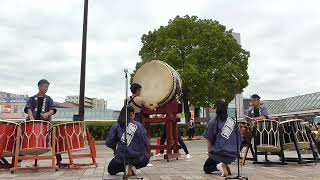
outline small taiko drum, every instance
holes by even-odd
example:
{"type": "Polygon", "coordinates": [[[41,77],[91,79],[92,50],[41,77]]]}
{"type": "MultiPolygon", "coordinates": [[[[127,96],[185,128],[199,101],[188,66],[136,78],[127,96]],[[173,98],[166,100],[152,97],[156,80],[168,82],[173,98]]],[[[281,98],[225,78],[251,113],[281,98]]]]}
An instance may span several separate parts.
{"type": "Polygon", "coordinates": [[[41,120],[28,120],[30,121],[22,122],[21,125],[21,135],[20,154],[23,155],[40,155],[48,152],[52,149],[50,147],[49,149],[50,126],[50,122],[41,120]]]}
{"type": "Polygon", "coordinates": [[[251,133],[251,127],[250,123],[248,123],[245,119],[241,118],[240,118],[238,122],[239,124],[241,134],[243,138],[243,142],[242,146],[245,145],[247,145],[251,143],[252,136],[251,133]]]}
{"type": "Polygon", "coordinates": [[[255,126],[255,142],[257,149],[257,151],[262,152],[279,152],[280,150],[279,128],[279,122],[275,120],[266,119],[264,120],[257,120],[255,126]]]}
{"type": "Polygon", "coordinates": [[[14,152],[16,140],[16,135],[18,124],[14,122],[2,120],[0,120],[0,157],[2,151],[2,157],[12,157],[14,156],[14,152]]]}
{"type": "Polygon", "coordinates": [[[290,120],[284,121],[280,123],[281,129],[282,127],[282,132],[281,137],[283,141],[283,146],[285,150],[296,150],[296,148],[294,142],[295,140],[297,144],[299,150],[306,149],[310,148],[310,143],[307,134],[305,124],[304,124],[302,119],[292,119],[290,120]]]}
{"type": "Polygon", "coordinates": [[[155,61],[148,62],[142,65],[137,71],[132,81],[141,85],[142,87],[141,95],[147,103],[152,104],[156,103],[160,106],[162,106],[173,100],[177,99],[181,95],[182,81],[180,77],[179,73],[166,63],[158,60],[153,60],[155,61]]]}
{"type": "Polygon", "coordinates": [[[72,151],[81,150],[86,148],[85,140],[86,136],[86,128],[84,122],[76,121],[78,122],[71,122],[59,124],[55,125],[56,129],[56,152],[57,154],[66,153],[68,149],[68,140],[70,143],[70,149],[68,150],[72,151]]]}

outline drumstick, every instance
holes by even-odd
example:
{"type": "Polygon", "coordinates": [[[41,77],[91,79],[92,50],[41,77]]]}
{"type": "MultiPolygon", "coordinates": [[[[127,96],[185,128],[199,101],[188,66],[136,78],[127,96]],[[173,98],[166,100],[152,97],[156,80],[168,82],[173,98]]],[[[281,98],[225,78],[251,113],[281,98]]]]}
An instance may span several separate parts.
{"type": "Polygon", "coordinates": [[[255,119],[246,115],[245,116],[245,117],[251,120],[253,120],[255,119]]]}

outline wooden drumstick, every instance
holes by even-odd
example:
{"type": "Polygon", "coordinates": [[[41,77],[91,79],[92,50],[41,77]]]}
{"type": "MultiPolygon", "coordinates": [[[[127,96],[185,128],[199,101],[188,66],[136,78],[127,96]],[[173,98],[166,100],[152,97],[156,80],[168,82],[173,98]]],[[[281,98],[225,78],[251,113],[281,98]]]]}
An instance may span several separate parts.
{"type": "Polygon", "coordinates": [[[245,116],[245,117],[251,120],[253,120],[255,119],[246,115],[245,116]]]}

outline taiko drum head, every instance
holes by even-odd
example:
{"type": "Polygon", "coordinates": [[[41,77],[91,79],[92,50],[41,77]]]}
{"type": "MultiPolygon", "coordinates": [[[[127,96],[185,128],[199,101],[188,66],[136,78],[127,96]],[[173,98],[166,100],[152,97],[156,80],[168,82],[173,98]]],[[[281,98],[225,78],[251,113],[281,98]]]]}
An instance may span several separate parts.
{"type": "Polygon", "coordinates": [[[132,81],[141,85],[142,89],[141,95],[147,103],[152,104],[156,103],[161,106],[167,103],[175,97],[175,95],[180,95],[181,91],[181,79],[178,73],[170,66],[166,63],[158,60],[153,60],[155,61],[148,62],[141,66],[137,71],[132,81]]]}

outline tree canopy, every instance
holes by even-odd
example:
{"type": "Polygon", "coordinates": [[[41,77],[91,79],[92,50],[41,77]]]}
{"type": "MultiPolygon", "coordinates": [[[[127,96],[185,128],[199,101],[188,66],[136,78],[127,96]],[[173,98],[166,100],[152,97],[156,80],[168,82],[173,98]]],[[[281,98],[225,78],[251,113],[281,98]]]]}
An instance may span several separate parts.
{"type": "MultiPolygon", "coordinates": [[[[152,60],[160,60],[167,63],[180,73],[183,84],[183,100],[186,105],[189,101],[192,105],[207,107],[222,98],[229,102],[235,97],[235,93],[241,93],[243,89],[247,86],[249,77],[247,72],[248,64],[249,52],[243,49],[232,36],[233,30],[226,30],[226,27],[218,22],[210,19],[200,19],[195,16],[187,16],[182,17],[178,16],[171,20],[169,20],[168,24],[145,34],[141,38],[143,46],[139,52],[142,61],[136,63],[136,71],[141,65],[152,60]]],[[[135,72],[130,76],[133,77],[135,72]]]]}

